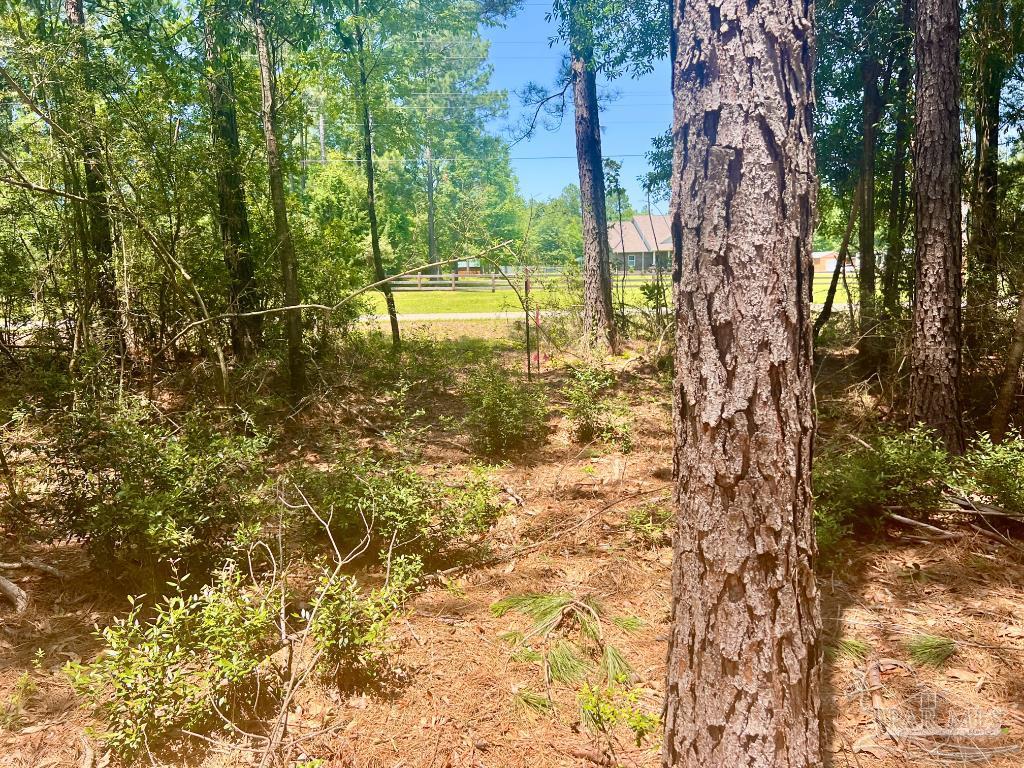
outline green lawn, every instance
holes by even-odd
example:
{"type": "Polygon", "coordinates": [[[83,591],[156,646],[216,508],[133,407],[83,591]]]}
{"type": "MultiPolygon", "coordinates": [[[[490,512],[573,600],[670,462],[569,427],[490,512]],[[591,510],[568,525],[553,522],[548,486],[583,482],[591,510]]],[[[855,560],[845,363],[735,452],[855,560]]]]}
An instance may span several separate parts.
{"type": "MultiPolygon", "coordinates": [[[[394,294],[398,313],[403,314],[501,312],[522,311],[515,293],[510,290],[500,290],[495,292],[482,291],[401,291],[394,294]]],[[[537,301],[542,309],[567,303],[566,294],[556,291],[532,291],[531,298],[537,301]]],[[[373,312],[381,314],[386,312],[383,294],[374,293],[368,297],[373,312]]],[[[625,301],[636,306],[643,300],[638,288],[628,288],[625,301]]],[[[613,295],[617,301],[618,293],[613,291],[613,295]]]]}
{"type": "MultiPolygon", "coordinates": [[[[520,306],[514,292],[510,290],[486,291],[402,291],[394,293],[399,314],[471,313],[520,311],[520,306]]],[[[539,301],[541,308],[567,304],[565,294],[557,291],[533,291],[530,296],[539,301]]],[[[831,275],[818,275],[815,280],[813,302],[824,303],[831,275]]],[[[372,313],[384,314],[386,310],[382,294],[374,292],[367,297],[372,313]]],[[[638,287],[629,287],[625,299],[631,306],[640,306],[643,300],[638,287]]],[[[834,300],[838,304],[845,304],[848,299],[841,281],[834,300]]],[[[855,302],[857,296],[855,279],[851,274],[847,279],[855,302]]],[[[618,292],[615,288],[612,295],[617,304],[618,292]]]]}

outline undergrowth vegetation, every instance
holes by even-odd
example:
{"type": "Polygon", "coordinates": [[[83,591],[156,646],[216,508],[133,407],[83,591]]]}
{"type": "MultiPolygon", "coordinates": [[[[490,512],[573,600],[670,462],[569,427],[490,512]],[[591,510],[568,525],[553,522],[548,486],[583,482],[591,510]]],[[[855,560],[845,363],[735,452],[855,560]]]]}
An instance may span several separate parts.
{"type": "Polygon", "coordinates": [[[196,592],[182,579],[171,583],[171,592],[151,607],[134,600],[130,614],[100,631],[105,650],[92,664],[70,663],[66,668],[79,694],[104,713],[109,724],[103,738],[116,753],[126,758],[155,747],[171,733],[207,729],[220,716],[222,725],[241,714],[253,715],[260,705],[260,696],[273,698],[275,674],[267,665],[275,636],[275,609],[266,596],[250,588],[237,569],[227,568],[196,592]]]}
{"type": "Polygon", "coordinates": [[[560,392],[567,401],[566,414],[573,438],[580,443],[599,441],[617,444],[624,453],[630,452],[633,443],[628,411],[622,403],[611,398],[610,393],[615,381],[611,372],[598,366],[590,365],[569,366],[566,381],[560,392]]]}
{"type": "Polygon", "coordinates": [[[213,419],[197,410],[165,418],[140,399],[126,398],[110,409],[80,402],[55,422],[55,437],[48,450],[58,534],[83,537],[98,565],[118,565],[128,582],[145,583],[156,564],[174,559],[191,570],[204,570],[220,559],[239,525],[258,516],[261,505],[260,491],[264,478],[263,454],[270,440],[241,418],[213,419]]]}
{"type": "Polygon", "coordinates": [[[852,532],[871,535],[878,532],[890,512],[917,519],[926,519],[946,506],[944,495],[965,493],[988,500],[1011,513],[1024,512],[1024,436],[1012,432],[1002,443],[995,443],[985,434],[981,434],[970,444],[963,456],[952,456],[930,432],[920,426],[900,432],[883,432],[864,439],[851,439],[841,447],[823,452],[816,457],[814,472],[815,510],[819,548],[828,555],[852,532]]]}
{"type": "Polygon", "coordinates": [[[467,406],[467,413],[464,424],[476,450],[483,456],[508,457],[519,451],[543,442],[547,429],[548,404],[543,389],[537,385],[524,381],[515,373],[499,365],[484,365],[472,371],[464,387],[463,396],[467,406]]]}

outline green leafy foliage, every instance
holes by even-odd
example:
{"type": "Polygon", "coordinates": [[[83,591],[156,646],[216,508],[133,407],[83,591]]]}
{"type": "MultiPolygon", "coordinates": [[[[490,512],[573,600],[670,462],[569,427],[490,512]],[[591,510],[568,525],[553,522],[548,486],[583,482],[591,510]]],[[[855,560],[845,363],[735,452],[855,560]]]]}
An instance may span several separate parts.
{"type": "MultiPolygon", "coordinates": [[[[347,455],[337,468],[327,471],[315,471],[304,467],[292,472],[291,480],[323,518],[339,541],[356,542],[369,531],[376,547],[390,546],[435,554],[447,547],[485,530],[500,514],[502,506],[498,500],[498,490],[483,468],[475,468],[463,477],[444,480],[425,477],[404,462],[393,459],[376,459],[363,455],[347,455]]],[[[306,524],[312,526],[309,516],[300,511],[306,524]]]]}
{"type": "Polygon", "coordinates": [[[112,411],[83,407],[72,411],[57,423],[57,437],[50,451],[55,483],[55,497],[65,515],[59,520],[66,533],[82,536],[88,543],[92,556],[102,563],[119,562],[129,578],[159,562],[177,559],[194,569],[211,565],[230,541],[238,525],[258,512],[263,470],[260,456],[269,441],[260,434],[247,434],[246,426],[235,421],[217,422],[195,410],[178,417],[175,422],[158,418],[140,401],[127,400],[112,411]]]}
{"type": "Polygon", "coordinates": [[[852,526],[873,529],[879,525],[885,507],[899,507],[903,514],[922,516],[939,507],[944,484],[953,474],[953,466],[950,456],[929,431],[919,426],[902,433],[878,435],[861,444],[855,444],[847,450],[831,452],[817,457],[814,468],[815,512],[818,529],[819,547],[823,550],[834,547],[852,526]]]}
{"type": "Polygon", "coordinates": [[[381,587],[369,590],[364,589],[354,577],[335,573],[323,575],[316,597],[311,605],[309,627],[316,649],[322,654],[322,666],[334,672],[341,670],[370,671],[375,670],[386,654],[387,629],[392,620],[414,590],[422,571],[422,560],[414,556],[398,556],[391,564],[386,583],[381,587]]]}
{"type": "Polygon", "coordinates": [[[98,633],[106,648],[92,664],[70,663],[66,668],[77,691],[105,714],[109,727],[103,739],[118,754],[128,758],[181,731],[203,728],[213,720],[218,710],[222,713],[255,708],[257,691],[270,687],[260,682],[275,636],[274,606],[262,595],[248,588],[239,572],[230,567],[220,572],[213,583],[190,595],[183,581],[171,583],[173,594],[158,601],[151,610],[136,602],[129,614],[98,633]]]}
{"type": "Polygon", "coordinates": [[[959,478],[960,484],[970,491],[987,498],[997,505],[1011,512],[1024,514],[1024,437],[1018,430],[1008,434],[1002,442],[995,444],[987,434],[980,434],[963,458],[960,467],[959,478]]]}
{"type": "Polygon", "coordinates": [[[581,365],[569,367],[567,379],[561,391],[568,404],[566,412],[574,439],[582,443],[589,443],[598,440],[618,444],[625,453],[632,449],[631,431],[625,409],[616,407],[606,396],[615,383],[612,373],[598,366],[581,365]]]}
{"type": "Polygon", "coordinates": [[[617,679],[613,683],[600,687],[593,687],[586,683],[578,695],[578,703],[580,708],[581,720],[588,729],[601,733],[610,738],[616,726],[625,726],[632,733],[636,746],[640,746],[647,738],[660,730],[661,724],[659,716],[644,709],[639,702],[643,692],[641,688],[625,686],[622,680],[617,679]]]}
{"type": "Polygon", "coordinates": [[[626,525],[639,542],[646,546],[652,547],[665,545],[671,541],[669,526],[672,520],[672,509],[662,504],[652,502],[639,505],[628,511],[626,525]]]}
{"type": "Polygon", "coordinates": [[[512,372],[499,365],[478,367],[470,376],[463,390],[463,396],[468,409],[464,424],[478,452],[485,456],[506,457],[542,442],[547,430],[547,400],[541,388],[523,380],[512,372]]]}

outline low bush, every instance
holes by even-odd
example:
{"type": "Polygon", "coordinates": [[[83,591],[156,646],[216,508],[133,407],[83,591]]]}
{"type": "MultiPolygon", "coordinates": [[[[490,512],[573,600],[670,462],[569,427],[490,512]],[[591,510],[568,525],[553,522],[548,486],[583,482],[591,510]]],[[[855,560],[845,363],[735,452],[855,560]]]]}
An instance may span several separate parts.
{"type": "MultiPolygon", "coordinates": [[[[350,454],[341,460],[338,467],[329,471],[312,471],[305,468],[294,471],[290,479],[324,520],[340,544],[350,545],[362,538],[369,528],[375,548],[388,547],[437,554],[469,536],[486,530],[500,513],[502,506],[498,500],[498,490],[482,468],[476,468],[463,477],[445,481],[424,477],[407,464],[394,460],[380,460],[350,454]]],[[[304,519],[311,532],[320,525],[307,514],[304,519]]]]}
{"type": "Polygon", "coordinates": [[[651,547],[665,545],[671,542],[670,524],[673,516],[671,507],[652,502],[639,505],[629,511],[626,522],[629,529],[637,540],[644,545],[651,547]]]}
{"type": "Polygon", "coordinates": [[[111,412],[96,408],[76,408],[58,422],[57,435],[50,452],[59,521],[64,532],[84,538],[94,559],[102,563],[118,562],[129,579],[142,575],[136,570],[174,559],[193,570],[202,569],[218,561],[224,546],[229,543],[237,525],[257,512],[263,476],[261,454],[268,442],[262,434],[247,434],[246,426],[233,421],[217,423],[195,410],[176,418],[176,423],[158,417],[141,402],[128,401],[111,412]]]}
{"type": "Polygon", "coordinates": [[[953,476],[954,468],[951,457],[930,432],[919,426],[902,433],[884,434],[872,437],[863,444],[854,444],[848,449],[817,456],[814,469],[815,512],[818,531],[819,548],[824,551],[834,547],[850,528],[873,530],[880,525],[886,507],[896,507],[905,515],[925,517],[940,505],[945,482],[953,476]]]}
{"type": "Polygon", "coordinates": [[[661,718],[641,705],[642,689],[635,686],[628,686],[621,679],[611,684],[603,686],[592,686],[585,682],[578,696],[581,720],[589,730],[603,734],[610,742],[614,737],[614,731],[619,727],[624,726],[631,732],[635,744],[638,748],[650,735],[657,735],[661,726],[661,718]]]}
{"type": "Polygon", "coordinates": [[[234,715],[240,710],[256,711],[258,692],[269,688],[261,679],[276,636],[275,607],[265,596],[248,589],[239,571],[229,567],[218,574],[214,582],[191,595],[181,581],[172,584],[173,592],[150,610],[133,601],[133,611],[100,632],[105,651],[91,664],[71,663],[66,668],[76,689],[87,701],[105,714],[109,727],[103,738],[115,753],[128,758],[186,730],[204,730],[219,713],[234,715]]]}
{"type": "Polygon", "coordinates": [[[411,594],[420,577],[423,562],[417,557],[399,556],[391,563],[385,584],[378,588],[366,591],[353,576],[326,574],[322,577],[317,594],[310,607],[309,631],[316,648],[321,654],[321,667],[335,675],[341,671],[373,672],[386,654],[387,629],[392,620],[411,594]]]}
{"type": "Polygon", "coordinates": [[[1015,513],[1024,513],[1024,436],[1019,432],[1010,432],[1001,443],[994,443],[987,434],[982,434],[975,440],[962,460],[959,475],[959,483],[965,490],[989,499],[993,504],[1015,513]]]}
{"type": "Polygon", "coordinates": [[[569,421],[573,438],[580,443],[588,443],[598,440],[610,443],[617,443],[625,453],[632,449],[632,438],[627,412],[607,398],[607,394],[614,384],[614,377],[610,372],[596,366],[573,366],[569,368],[567,380],[561,391],[568,404],[566,415],[569,421]]]}
{"type": "Polygon", "coordinates": [[[538,386],[522,380],[518,375],[500,366],[483,366],[472,372],[464,388],[463,396],[468,408],[464,424],[472,439],[475,449],[483,456],[506,457],[542,442],[546,434],[548,407],[543,390],[538,386]]]}

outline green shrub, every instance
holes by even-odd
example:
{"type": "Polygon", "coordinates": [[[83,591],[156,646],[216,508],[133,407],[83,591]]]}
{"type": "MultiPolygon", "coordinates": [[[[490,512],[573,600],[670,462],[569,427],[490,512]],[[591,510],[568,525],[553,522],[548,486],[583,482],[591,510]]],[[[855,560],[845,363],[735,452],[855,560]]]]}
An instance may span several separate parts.
{"type": "MultiPolygon", "coordinates": [[[[486,530],[501,512],[497,489],[482,468],[473,469],[463,478],[444,482],[422,476],[407,464],[393,460],[377,460],[363,456],[351,455],[343,458],[338,468],[325,472],[300,469],[292,473],[291,480],[328,524],[331,531],[338,541],[349,545],[361,539],[369,526],[376,547],[390,546],[393,541],[397,548],[407,547],[417,551],[436,553],[470,535],[486,530]]],[[[318,524],[306,515],[307,524],[318,524]]]]}
{"type": "Polygon", "coordinates": [[[374,671],[386,652],[387,629],[396,614],[412,593],[422,571],[422,561],[417,557],[400,557],[392,562],[386,583],[381,588],[365,591],[354,577],[337,574],[324,575],[310,610],[309,632],[318,651],[322,654],[321,667],[335,673],[343,670],[354,671],[374,671]]]}
{"type": "Polygon", "coordinates": [[[57,438],[51,452],[57,502],[65,515],[61,522],[69,534],[83,536],[97,561],[121,563],[130,572],[134,566],[151,567],[155,562],[177,559],[192,569],[206,567],[218,560],[222,547],[230,541],[237,525],[257,512],[263,472],[260,457],[268,442],[262,435],[246,435],[237,423],[218,424],[196,411],[177,417],[177,423],[155,419],[143,402],[130,402],[109,414],[97,409],[74,410],[59,423],[57,438]]]}
{"type": "Polygon", "coordinates": [[[185,730],[203,729],[212,721],[218,708],[223,713],[256,707],[255,693],[267,687],[260,684],[261,668],[272,650],[276,632],[274,606],[266,598],[247,589],[238,570],[228,568],[219,573],[215,581],[195,594],[188,594],[181,582],[172,583],[175,593],[157,602],[150,619],[142,605],[134,602],[132,612],[99,633],[106,649],[92,664],[70,663],[66,668],[77,691],[105,714],[110,729],[103,737],[115,752],[127,758],[185,730]]]}
{"type": "Polygon", "coordinates": [[[630,510],[627,517],[627,526],[640,542],[648,546],[658,546],[669,543],[671,539],[669,528],[672,518],[672,509],[661,504],[650,502],[638,506],[630,510]]]}
{"type": "Polygon", "coordinates": [[[597,440],[619,444],[625,453],[632,449],[632,440],[630,426],[626,410],[609,400],[606,395],[615,383],[611,373],[597,366],[574,366],[569,368],[568,377],[561,391],[568,404],[566,415],[569,421],[573,437],[577,442],[588,443],[597,440]]]}
{"type": "Polygon", "coordinates": [[[1024,436],[1019,432],[1010,432],[1002,443],[994,443],[986,433],[980,435],[963,458],[959,475],[960,484],[967,490],[990,499],[993,503],[1011,512],[1024,514],[1024,436]]]}
{"type": "Polygon", "coordinates": [[[474,370],[463,391],[468,410],[464,425],[471,437],[476,450],[483,456],[504,457],[542,442],[547,430],[547,401],[542,389],[538,386],[524,381],[516,374],[500,366],[485,366],[474,370]]]}
{"type": "Polygon", "coordinates": [[[626,685],[620,680],[604,687],[592,686],[586,683],[578,695],[581,716],[581,720],[588,729],[602,734],[611,740],[613,732],[617,726],[625,726],[632,733],[636,746],[640,746],[650,735],[658,733],[661,723],[660,718],[657,714],[646,711],[640,704],[642,689],[626,685]]]}
{"type": "Polygon", "coordinates": [[[837,451],[817,456],[814,469],[815,512],[819,538],[819,547],[823,550],[833,546],[854,526],[873,530],[880,524],[886,507],[898,507],[903,515],[925,516],[940,505],[944,484],[952,475],[953,467],[950,456],[930,432],[919,426],[902,433],[878,435],[868,440],[865,445],[855,444],[845,451],[837,451]]]}
{"type": "Polygon", "coordinates": [[[603,428],[606,408],[602,401],[602,396],[614,385],[614,378],[610,372],[595,366],[573,366],[568,369],[568,377],[561,391],[568,402],[566,415],[569,420],[574,438],[580,442],[589,442],[599,437],[603,428]]]}

